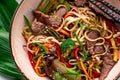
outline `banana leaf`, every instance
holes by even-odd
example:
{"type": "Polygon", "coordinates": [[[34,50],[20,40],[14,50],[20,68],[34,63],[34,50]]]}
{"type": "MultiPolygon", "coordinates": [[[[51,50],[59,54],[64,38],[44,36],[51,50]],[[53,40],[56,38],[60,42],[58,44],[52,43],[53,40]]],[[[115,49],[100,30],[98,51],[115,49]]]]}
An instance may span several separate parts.
{"type": "Polygon", "coordinates": [[[0,73],[8,76],[12,78],[12,80],[25,80],[25,79],[16,66],[12,57],[12,54],[10,52],[9,39],[10,23],[12,19],[12,17],[16,8],[17,8],[18,4],[15,0],[0,0],[0,73]]]}

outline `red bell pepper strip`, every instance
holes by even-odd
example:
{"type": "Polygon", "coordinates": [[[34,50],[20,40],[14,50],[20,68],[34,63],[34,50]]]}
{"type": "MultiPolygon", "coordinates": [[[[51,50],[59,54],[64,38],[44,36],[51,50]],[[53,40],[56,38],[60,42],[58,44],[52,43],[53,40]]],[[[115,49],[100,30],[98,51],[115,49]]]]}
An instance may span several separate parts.
{"type": "Polygon", "coordinates": [[[35,64],[35,62],[33,60],[33,55],[29,52],[28,51],[28,56],[31,64],[34,70],[35,64]]]}
{"type": "Polygon", "coordinates": [[[106,20],[106,24],[108,28],[108,29],[116,33],[117,31],[118,33],[118,29],[115,25],[114,23],[113,25],[113,22],[109,20],[106,19],[105,22],[106,20]]]}
{"type": "Polygon", "coordinates": [[[94,77],[95,78],[96,78],[100,77],[100,73],[95,70],[93,70],[92,73],[94,77]]]}
{"type": "Polygon", "coordinates": [[[74,50],[74,55],[76,59],[79,63],[84,72],[87,76],[89,79],[90,80],[92,80],[88,73],[87,72],[85,68],[85,67],[84,63],[80,60],[78,56],[78,52],[80,51],[80,47],[76,47],[74,50]]]}
{"type": "Polygon", "coordinates": [[[106,43],[108,47],[111,47],[112,46],[111,43],[110,39],[106,39],[106,43]]]}
{"type": "Polygon", "coordinates": [[[68,68],[72,68],[72,65],[66,62],[62,56],[61,57],[60,61],[64,63],[68,68]]]}
{"type": "Polygon", "coordinates": [[[78,52],[80,51],[80,47],[76,47],[74,50],[74,55],[77,61],[80,62],[80,60],[78,56],[78,52]]]}
{"type": "Polygon", "coordinates": [[[56,48],[58,59],[62,62],[68,67],[71,68],[73,66],[71,64],[67,63],[64,59],[62,55],[61,49],[58,43],[54,42],[54,45],[56,48]]]}
{"type": "Polygon", "coordinates": [[[54,46],[56,47],[57,55],[58,59],[60,60],[61,59],[61,55],[62,55],[61,49],[58,43],[54,42],[54,46]]]}

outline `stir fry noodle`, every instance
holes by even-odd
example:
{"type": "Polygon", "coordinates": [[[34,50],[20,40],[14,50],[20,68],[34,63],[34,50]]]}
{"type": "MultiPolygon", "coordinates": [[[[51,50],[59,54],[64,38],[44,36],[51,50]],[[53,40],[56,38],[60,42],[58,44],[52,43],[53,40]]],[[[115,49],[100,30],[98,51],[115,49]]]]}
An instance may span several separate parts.
{"type": "Polygon", "coordinates": [[[25,38],[26,42],[26,48],[28,52],[28,55],[32,55],[32,59],[30,61],[32,60],[32,63],[33,68],[38,76],[43,77],[47,76],[51,79],[56,80],[93,80],[99,78],[99,80],[104,80],[107,75],[114,65],[119,59],[119,49],[118,49],[120,45],[120,32],[117,28],[112,21],[111,21],[107,19],[102,16],[96,14],[89,6],[85,5],[85,4],[79,7],[75,6],[71,2],[62,0],[56,1],[58,0],[48,0],[48,4],[44,7],[45,2],[43,1],[39,7],[34,12],[33,10],[34,20],[30,23],[26,16],[25,18],[26,22],[27,22],[24,28],[23,29],[23,37],[25,38]],[[108,69],[105,68],[108,67],[108,69]]]}

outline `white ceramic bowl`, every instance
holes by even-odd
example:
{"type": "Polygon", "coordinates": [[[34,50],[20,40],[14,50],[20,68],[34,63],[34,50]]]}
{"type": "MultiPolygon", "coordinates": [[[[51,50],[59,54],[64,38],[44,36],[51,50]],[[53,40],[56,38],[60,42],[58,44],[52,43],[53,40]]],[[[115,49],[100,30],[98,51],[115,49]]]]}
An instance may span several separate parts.
{"type": "MultiPolygon", "coordinates": [[[[25,24],[23,15],[26,15],[29,19],[31,22],[33,19],[32,11],[36,9],[37,8],[39,4],[42,0],[24,0],[19,7],[16,12],[13,18],[13,20],[11,28],[10,38],[11,40],[10,39],[11,47],[12,55],[13,55],[15,62],[23,75],[28,79],[31,80],[48,80],[48,78],[43,77],[39,77],[34,71],[30,63],[27,52],[24,48],[24,47],[22,46],[26,44],[24,39],[22,35],[22,29],[25,24]]],[[[106,79],[107,80],[113,80],[120,71],[120,61],[118,61],[118,62],[113,68],[108,75],[106,79]]]]}

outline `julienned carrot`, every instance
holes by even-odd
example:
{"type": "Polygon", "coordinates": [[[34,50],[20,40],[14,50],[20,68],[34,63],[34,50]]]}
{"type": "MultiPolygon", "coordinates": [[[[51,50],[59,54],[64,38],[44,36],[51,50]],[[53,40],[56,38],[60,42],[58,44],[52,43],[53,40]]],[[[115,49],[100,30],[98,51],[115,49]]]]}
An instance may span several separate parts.
{"type": "Polygon", "coordinates": [[[120,48],[118,52],[119,52],[119,60],[120,58],[120,48]]]}
{"type": "Polygon", "coordinates": [[[92,80],[88,73],[87,72],[84,65],[82,61],[79,62],[82,69],[86,75],[89,79],[90,80],[92,80]]]}
{"type": "Polygon", "coordinates": [[[68,37],[70,37],[70,33],[69,33],[66,31],[62,29],[60,29],[59,32],[66,35],[68,37]]]}
{"type": "Polygon", "coordinates": [[[88,69],[88,73],[91,77],[91,68],[94,66],[94,62],[93,62],[89,65],[88,69]]]}
{"type": "Polygon", "coordinates": [[[101,16],[100,19],[100,24],[102,25],[103,20],[101,16]]]}
{"type": "Polygon", "coordinates": [[[48,43],[44,43],[46,44],[42,44],[48,49],[51,49],[52,47],[52,45],[48,43]]]}
{"type": "Polygon", "coordinates": [[[36,47],[35,51],[35,55],[37,55],[40,49],[39,47],[36,47]]]}
{"type": "Polygon", "coordinates": [[[104,0],[109,3],[111,1],[109,0],[104,0]]]}
{"type": "Polygon", "coordinates": [[[68,13],[64,16],[64,19],[68,17],[69,16],[74,16],[74,14],[68,13]]]}
{"type": "Polygon", "coordinates": [[[39,71],[39,67],[42,60],[42,56],[40,56],[37,61],[36,65],[35,66],[35,70],[38,75],[42,77],[46,76],[46,73],[40,73],[39,71]]]}

